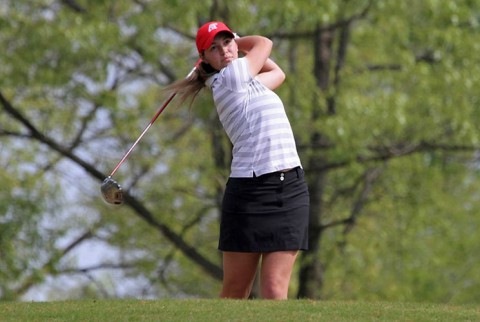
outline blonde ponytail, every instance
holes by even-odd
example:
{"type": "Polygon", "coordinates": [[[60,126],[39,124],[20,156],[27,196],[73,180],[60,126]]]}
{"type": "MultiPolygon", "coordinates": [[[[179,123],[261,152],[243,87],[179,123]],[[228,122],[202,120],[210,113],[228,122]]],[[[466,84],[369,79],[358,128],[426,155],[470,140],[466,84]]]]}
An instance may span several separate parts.
{"type": "Polygon", "coordinates": [[[191,107],[196,97],[202,89],[206,86],[205,83],[208,78],[218,72],[218,71],[212,68],[211,65],[201,62],[196,68],[190,77],[177,81],[167,86],[164,90],[172,93],[176,93],[180,100],[179,104],[183,103],[191,97],[189,105],[191,107]]]}

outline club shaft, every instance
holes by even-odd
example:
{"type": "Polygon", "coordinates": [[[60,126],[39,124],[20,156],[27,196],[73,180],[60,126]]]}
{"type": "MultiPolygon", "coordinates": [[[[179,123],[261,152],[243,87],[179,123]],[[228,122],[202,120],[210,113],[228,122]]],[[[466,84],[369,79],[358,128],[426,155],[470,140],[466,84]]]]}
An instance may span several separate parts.
{"type": "Polygon", "coordinates": [[[159,109],[150,122],[143,131],[124,156],[123,157],[113,170],[110,175],[110,177],[112,177],[120,167],[136,146],[156,120],[158,117],[172,100],[175,97],[176,93],[172,93],[169,97],[164,103],[160,109],[159,109]]]}
{"type": "MultiPolygon", "coordinates": [[[[164,110],[177,94],[176,92],[173,92],[167,99],[153,117],[150,122],[143,131],[137,139],[126,153],[120,161],[115,167],[111,173],[110,176],[111,177],[114,175],[130,154],[138,143],[143,137],[156,120],[158,117],[164,110]]],[[[198,60],[194,67],[189,73],[185,78],[189,78],[193,73],[197,67],[201,60],[198,60]]]]}

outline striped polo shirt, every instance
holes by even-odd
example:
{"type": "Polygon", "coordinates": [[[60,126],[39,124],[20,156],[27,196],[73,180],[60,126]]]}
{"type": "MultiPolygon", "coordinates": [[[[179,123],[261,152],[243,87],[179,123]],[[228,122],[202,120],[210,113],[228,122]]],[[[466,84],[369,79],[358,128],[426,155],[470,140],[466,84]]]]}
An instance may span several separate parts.
{"type": "Polygon", "coordinates": [[[240,58],[233,61],[219,72],[208,79],[206,85],[211,88],[218,115],[221,122],[233,146],[233,154],[230,177],[251,177],[295,167],[301,165],[297,152],[293,133],[282,102],[276,94],[250,75],[247,58],[240,58]]]}

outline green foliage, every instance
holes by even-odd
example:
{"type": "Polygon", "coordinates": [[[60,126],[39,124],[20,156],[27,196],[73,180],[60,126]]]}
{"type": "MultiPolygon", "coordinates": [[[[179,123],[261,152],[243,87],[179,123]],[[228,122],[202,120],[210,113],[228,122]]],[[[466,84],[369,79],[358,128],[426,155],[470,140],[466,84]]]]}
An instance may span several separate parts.
{"type": "Polygon", "coordinates": [[[359,220],[356,229],[342,238],[338,238],[339,234],[332,235],[329,244],[335,251],[326,255],[331,266],[344,268],[328,270],[328,280],[337,280],[339,285],[331,285],[326,291],[330,298],[358,298],[374,300],[391,299],[406,301],[438,301],[453,303],[473,303],[478,295],[478,275],[475,270],[475,262],[479,260],[478,245],[473,241],[475,233],[480,224],[472,205],[477,203],[478,196],[476,183],[478,175],[474,179],[453,161],[433,162],[434,157],[441,161],[443,155],[433,155],[429,158],[418,157],[392,162],[382,175],[382,179],[365,211],[365,216],[359,220]],[[345,256],[340,257],[333,253],[339,251],[345,256]],[[438,163],[430,167],[424,165],[438,163]]]}
{"type": "MultiPolygon", "coordinates": [[[[0,160],[0,180],[2,184],[0,191],[0,278],[2,282],[0,288],[0,297],[6,299],[15,299],[18,295],[11,289],[23,282],[24,278],[30,274],[34,279],[36,283],[42,282],[45,276],[41,270],[41,265],[55,239],[55,235],[45,235],[45,226],[43,221],[48,219],[48,211],[55,212],[55,201],[48,202],[54,195],[53,191],[58,188],[52,180],[50,184],[39,180],[35,165],[27,162],[28,158],[24,158],[23,168],[16,166],[16,158],[24,154],[19,152],[15,157],[2,153],[0,160]],[[43,212],[44,216],[40,216],[43,212]]],[[[9,152],[15,152],[12,148],[9,152]]]]}

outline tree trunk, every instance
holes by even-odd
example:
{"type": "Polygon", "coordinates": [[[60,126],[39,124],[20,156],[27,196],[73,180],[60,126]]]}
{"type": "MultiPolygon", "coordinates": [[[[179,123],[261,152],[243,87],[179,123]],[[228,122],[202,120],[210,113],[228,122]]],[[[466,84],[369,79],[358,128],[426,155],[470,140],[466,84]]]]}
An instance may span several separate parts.
{"type": "MultiPolygon", "coordinates": [[[[303,298],[320,299],[323,282],[323,265],[319,256],[320,252],[322,228],[321,220],[323,211],[323,194],[327,173],[321,165],[328,163],[321,149],[314,147],[321,147],[327,144],[327,138],[318,131],[315,131],[310,138],[310,145],[314,150],[308,162],[307,175],[309,180],[310,206],[309,247],[309,251],[302,254],[300,262],[298,298],[303,298]],[[316,171],[313,169],[321,169],[316,171]]],[[[327,95],[330,84],[330,71],[332,52],[332,45],[334,33],[332,30],[323,30],[318,25],[314,36],[314,73],[317,81],[317,85],[325,95],[325,105],[320,102],[313,102],[317,106],[313,109],[312,116],[312,120],[316,121],[323,115],[330,115],[336,113],[330,109],[332,105],[327,95]]]]}
{"type": "Polygon", "coordinates": [[[321,221],[323,204],[322,200],[325,177],[325,172],[315,173],[309,176],[311,179],[309,183],[310,201],[309,251],[302,253],[301,260],[300,259],[301,265],[299,273],[299,281],[298,298],[320,299],[323,282],[323,266],[319,257],[322,231],[321,226],[321,221]]]}

